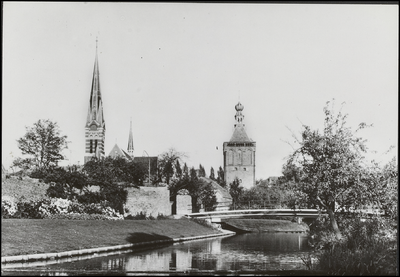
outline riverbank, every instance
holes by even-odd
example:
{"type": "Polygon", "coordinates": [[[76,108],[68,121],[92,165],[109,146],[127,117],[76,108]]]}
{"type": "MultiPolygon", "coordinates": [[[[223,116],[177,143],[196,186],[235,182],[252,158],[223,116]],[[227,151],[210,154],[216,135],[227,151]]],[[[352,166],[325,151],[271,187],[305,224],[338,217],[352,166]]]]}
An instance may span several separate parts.
{"type": "Polygon", "coordinates": [[[309,227],[306,223],[302,223],[298,224],[298,223],[287,220],[260,219],[224,219],[224,228],[237,232],[288,232],[309,232],[309,227]]]}
{"type": "Polygon", "coordinates": [[[63,252],[83,249],[107,247],[132,243],[202,236],[222,233],[221,231],[212,229],[185,218],[180,219],[154,220],[121,220],[111,221],[89,220],[63,220],[29,219],[2,219],[1,224],[2,236],[1,257],[8,256],[63,252]]]}

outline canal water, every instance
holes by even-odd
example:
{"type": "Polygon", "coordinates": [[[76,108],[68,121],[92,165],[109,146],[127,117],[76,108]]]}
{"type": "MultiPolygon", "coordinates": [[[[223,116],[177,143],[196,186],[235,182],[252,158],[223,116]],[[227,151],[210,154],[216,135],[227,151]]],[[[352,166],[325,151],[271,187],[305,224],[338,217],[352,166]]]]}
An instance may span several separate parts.
{"type": "Polygon", "coordinates": [[[61,261],[56,260],[45,262],[15,264],[13,269],[11,263],[5,268],[2,275],[40,275],[45,276],[102,275],[185,275],[196,273],[200,275],[234,275],[240,273],[247,275],[263,275],[263,272],[303,270],[307,270],[301,259],[311,250],[308,245],[306,233],[248,233],[231,236],[198,240],[175,244],[125,252],[112,255],[83,257],[61,261]]]}

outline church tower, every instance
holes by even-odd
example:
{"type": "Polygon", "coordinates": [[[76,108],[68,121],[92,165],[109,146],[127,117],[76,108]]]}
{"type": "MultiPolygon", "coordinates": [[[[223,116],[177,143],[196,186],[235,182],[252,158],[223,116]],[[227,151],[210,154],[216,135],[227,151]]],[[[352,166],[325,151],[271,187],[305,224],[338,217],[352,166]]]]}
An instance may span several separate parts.
{"type": "Polygon", "coordinates": [[[127,149],[128,153],[131,157],[133,159],[134,157],[134,152],[133,154],[134,150],[133,141],[132,122],[132,119],[130,122],[130,130],[129,134],[128,145],[127,149]]]}
{"type": "Polygon", "coordinates": [[[96,41],[96,53],[93,74],[92,84],[90,96],[89,106],[85,128],[85,137],[86,145],[85,150],[84,163],[91,160],[94,157],[100,158],[105,156],[104,148],[105,134],[105,123],[103,113],[103,107],[101,93],[100,89],[99,72],[97,49],[97,38],[96,41]]]}
{"type": "Polygon", "coordinates": [[[228,185],[238,178],[241,186],[247,189],[255,185],[255,160],[256,142],[252,141],[247,135],[242,122],[244,117],[242,113],[244,106],[239,102],[235,107],[236,110],[234,130],[233,134],[229,142],[224,142],[223,146],[224,160],[224,176],[226,184],[228,185]]]}

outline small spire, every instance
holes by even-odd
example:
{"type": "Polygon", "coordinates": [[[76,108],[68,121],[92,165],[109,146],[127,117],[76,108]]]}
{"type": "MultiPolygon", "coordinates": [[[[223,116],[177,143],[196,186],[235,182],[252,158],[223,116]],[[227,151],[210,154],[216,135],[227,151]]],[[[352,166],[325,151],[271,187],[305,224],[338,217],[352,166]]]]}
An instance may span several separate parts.
{"type": "Polygon", "coordinates": [[[133,151],[134,153],[133,137],[132,126],[132,119],[131,117],[130,124],[130,130],[129,134],[128,145],[127,150],[129,155],[132,157],[134,156],[133,151]]]}

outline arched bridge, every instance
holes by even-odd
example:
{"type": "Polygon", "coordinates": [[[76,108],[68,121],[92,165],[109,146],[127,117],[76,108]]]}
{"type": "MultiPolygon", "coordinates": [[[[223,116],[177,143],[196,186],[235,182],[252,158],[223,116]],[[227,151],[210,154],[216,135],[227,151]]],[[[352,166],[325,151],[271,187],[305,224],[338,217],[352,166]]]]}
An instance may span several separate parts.
{"type": "Polygon", "coordinates": [[[273,216],[292,216],[297,217],[300,221],[305,218],[317,218],[320,214],[317,209],[300,209],[296,210],[290,209],[249,209],[245,210],[236,210],[216,211],[193,213],[185,214],[186,217],[193,218],[199,218],[209,220],[214,223],[220,223],[221,219],[234,218],[258,217],[273,216]]]}

